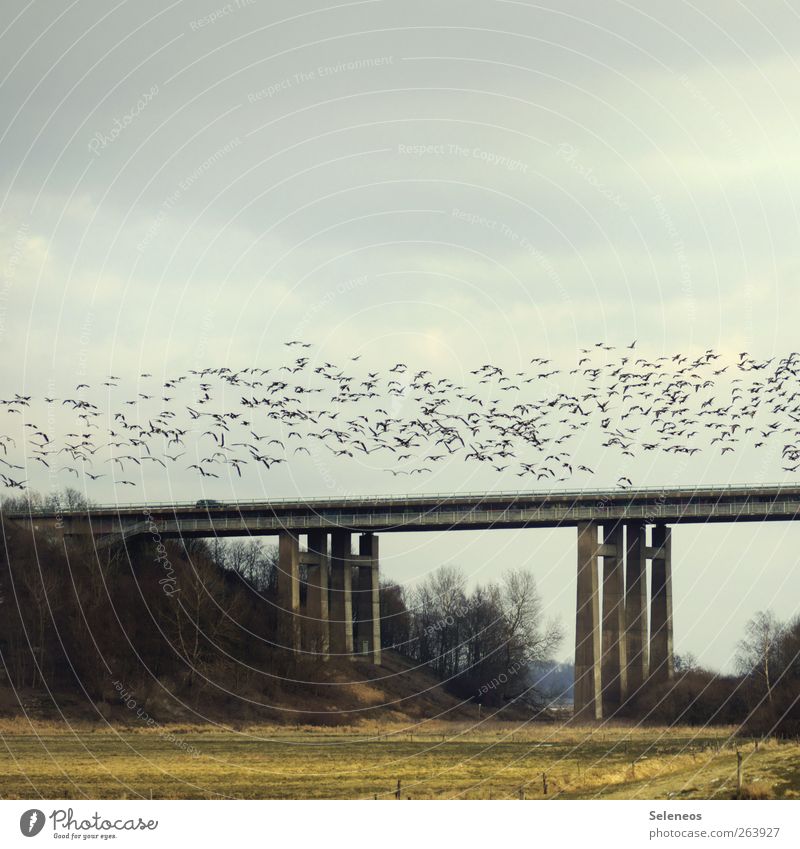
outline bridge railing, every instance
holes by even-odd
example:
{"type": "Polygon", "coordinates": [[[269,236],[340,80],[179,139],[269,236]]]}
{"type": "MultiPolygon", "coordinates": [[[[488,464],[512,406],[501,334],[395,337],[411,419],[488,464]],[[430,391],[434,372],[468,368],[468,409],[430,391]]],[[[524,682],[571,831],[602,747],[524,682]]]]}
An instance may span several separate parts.
{"type": "Polygon", "coordinates": [[[219,510],[269,508],[291,505],[315,506],[333,503],[361,506],[377,503],[392,504],[436,502],[531,498],[554,499],[605,497],[634,499],[652,495],[719,496],[740,493],[748,495],[780,494],[781,490],[800,488],[800,484],[795,485],[784,483],[742,484],[660,487],[640,487],[633,489],[612,489],[608,488],[482,491],[436,493],[412,493],[388,495],[346,496],[339,497],[319,496],[304,498],[296,496],[273,499],[234,500],[214,499],[218,504],[203,504],[198,501],[168,502],[135,502],[95,505],[83,508],[54,510],[49,507],[31,507],[29,511],[8,513],[8,516],[45,515],[85,515],[89,513],[147,512],[151,510],[203,510],[212,514],[219,510]]]}
{"type": "MultiPolygon", "coordinates": [[[[707,519],[748,516],[760,519],[771,516],[797,516],[800,512],[800,498],[756,504],[741,502],[709,504],[690,504],[679,508],[662,505],[655,508],[646,504],[597,506],[514,508],[460,511],[451,510],[357,513],[340,512],[315,516],[305,513],[283,516],[210,516],[206,518],[154,517],[156,530],[160,533],[221,533],[227,531],[269,530],[277,532],[284,528],[296,530],[325,527],[375,527],[400,529],[407,526],[458,526],[523,524],[532,525],[539,523],[556,524],[560,522],[571,523],[582,520],[657,519],[666,517],[667,521],[694,518],[707,519]]],[[[154,527],[149,523],[138,522],[129,527],[143,530],[154,527]]]]}

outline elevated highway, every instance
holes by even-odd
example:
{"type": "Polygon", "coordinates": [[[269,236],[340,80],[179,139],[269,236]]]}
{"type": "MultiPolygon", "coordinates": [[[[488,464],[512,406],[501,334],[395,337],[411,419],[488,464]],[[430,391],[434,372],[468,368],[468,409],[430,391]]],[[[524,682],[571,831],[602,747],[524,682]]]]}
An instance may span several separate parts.
{"type": "MultiPolygon", "coordinates": [[[[239,501],[146,502],[133,504],[96,505],[88,509],[33,512],[34,522],[60,522],[65,534],[122,535],[129,537],[145,533],[155,523],[162,538],[252,535],[274,535],[286,530],[298,531],[344,529],[355,533],[574,526],[584,522],[640,521],[666,524],[751,521],[787,521],[800,515],[800,486],[768,485],[762,486],[728,486],[582,490],[455,493],[428,495],[379,496],[239,501]]],[[[25,513],[10,518],[29,518],[25,513]]]]}

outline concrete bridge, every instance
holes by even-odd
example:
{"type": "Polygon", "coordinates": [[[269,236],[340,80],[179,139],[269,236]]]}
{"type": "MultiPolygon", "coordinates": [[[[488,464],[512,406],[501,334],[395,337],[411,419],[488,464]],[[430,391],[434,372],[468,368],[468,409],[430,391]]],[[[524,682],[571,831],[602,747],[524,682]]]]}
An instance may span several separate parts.
{"type": "Polygon", "coordinates": [[[577,577],[574,712],[579,718],[598,719],[614,714],[647,681],[670,681],[674,674],[672,608],[672,526],[689,523],[793,520],[800,515],[800,486],[767,485],[670,488],[353,497],[222,502],[154,503],[102,506],[87,509],[9,516],[59,528],[66,535],[92,535],[100,546],[150,536],[180,538],[271,534],[279,537],[279,595],[288,642],[296,651],[306,646],[326,658],[330,652],[367,655],[380,664],[379,570],[378,533],[571,526],[577,528],[577,577]],[[300,563],[308,566],[306,611],[300,611],[300,563]],[[355,633],[352,627],[354,603],[357,609],[355,633]],[[353,535],[359,535],[357,551],[353,551],[353,535]],[[648,592],[647,563],[651,564],[648,592]]]}

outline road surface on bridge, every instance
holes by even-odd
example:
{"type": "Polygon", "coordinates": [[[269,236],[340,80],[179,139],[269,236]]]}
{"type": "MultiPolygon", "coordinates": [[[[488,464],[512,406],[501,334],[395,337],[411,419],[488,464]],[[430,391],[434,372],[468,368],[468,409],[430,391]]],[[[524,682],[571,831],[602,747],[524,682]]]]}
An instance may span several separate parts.
{"type": "Polygon", "coordinates": [[[100,505],[74,510],[34,511],[35,521],[60,521],[66,534],[79,534],[136,536],[156,527],[162,537],[187,537],[251,535],[272,535],[287,529],[295,531],[345,529],[355,532],[379,532],[469,530],[535,527],[574,527],[583,522],[644,521],[651,524],[703,523],[792,520],[800,514],[800,486],[772,485],[745,485],[533,492],[529,491],[431,494],[243,501],[148,502],[136,504],[100,505]]]}

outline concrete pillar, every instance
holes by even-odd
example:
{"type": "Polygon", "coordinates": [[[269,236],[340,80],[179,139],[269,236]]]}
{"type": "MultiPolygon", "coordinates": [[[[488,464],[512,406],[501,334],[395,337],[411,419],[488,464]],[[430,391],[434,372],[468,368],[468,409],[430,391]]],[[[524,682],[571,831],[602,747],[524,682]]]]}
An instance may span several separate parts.
{"type": "Polygon", "coordinates": [[[640,522],[626,524],[626,623],[627,685],[629,697],[636,697],[647,678],[649,673],[648,620],[646,550],[646,525],[640,522]]]}
{"type": "Polygon", "coordinates": [[[654,681],[659,682],[672,680],[674,676],[671,569],[671,530],[665,525],[657,525],[653,528],[652,537],[651,606],[650,631],[650,676],[654,681]]]}
{"type": "Polygon", "coordinates": [[[359,552],[361,556],[371,558],[369,563],[360,562],[358,568],[357,603],[357,634],[356,653],[364,655],[368,655],[377,666],[381,664],[380,608],[379,587],[379,555],[378,536],[367,532],[359,537],[359,552]]]}
{"type": "Polygon", "coordinates": [[[307,590],[307,617],[308,645],[311,652],[322,656],[323,659],[328,659],[330,643],[329,612],[329,561],[327,547],[327,534],[321,530],[308,533],[308,552],[319,557],[319,563],[308,565],[307,590]]]}
{"type": "Polygon", "coordinates": [[[278,566],[279,644],[296,652],[300,650],[300,623],[299,619],[300,597],[299,562],[299,537],[291,531],[281,531],[279,535],[279,553],[278,566]]]}
{"type": "Polygon", "coordinates": [[[334,654],[352,656],[353,650],[352,571],[351,560],[351,536],[349,531],[334,530],[331,535],[330,580],[330,642],[331,650],[334,654]]]}
{"type": "Polygon", "coordinates": [[[623,524],[616,523],[603,525],[604,538],[602,552],[603,560],[602,625],[602,660],[601,664],[603,716],[610,717],[620,708],[627,696],[627,656],[625,636],[625,597],[623,524]]]}
{"type": "Polygon", "coordinates": [[[602,718],[601,681],[601,645],[598,573],[598,525],[594,522],[583,522],[578,524],[577,590],[574,701],[574,714],[576,718],[593,720],[602,718]]]}

